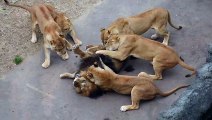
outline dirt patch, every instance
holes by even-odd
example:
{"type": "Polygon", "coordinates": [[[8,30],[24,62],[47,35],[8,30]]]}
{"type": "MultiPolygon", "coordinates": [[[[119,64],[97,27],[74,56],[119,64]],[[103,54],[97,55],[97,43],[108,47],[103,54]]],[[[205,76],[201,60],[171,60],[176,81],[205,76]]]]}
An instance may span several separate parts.
{"type": "MultiPolygon", "coordinates": [[[[3,1],[4,0],[0,0],[0,19],[1,17],[0,27],[0,75],[5,73],[12,69],[16,66],[13,62],[13,59],[18,55],[26,59],[27,56],[35,53],[42,48],[41,43],[42,45],[42,38],[40,33],[38,33],[38,41],[35,45],[30,41],[31,37],[31,25],[30,14],[26,11],[22,9],[6,6],[3,1]]],[[[17,4],[24,4],[31,5],[39,3],[46,3],[54,5],[59,11],[65,12],[68,17],[73,20],[82,15],[96,4],[100,2],[102,0],[29,0],[31,1],[25,0],[8,0],[10,1],[17,4]]]]}

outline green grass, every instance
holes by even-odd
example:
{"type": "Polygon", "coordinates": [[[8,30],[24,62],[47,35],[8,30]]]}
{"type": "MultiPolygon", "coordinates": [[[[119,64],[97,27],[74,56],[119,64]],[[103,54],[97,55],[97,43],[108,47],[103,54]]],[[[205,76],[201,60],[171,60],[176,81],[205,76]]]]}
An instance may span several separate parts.
{"type": "Polygon", "coordinates": [[[23,60],[23,58],[21,56],[17,55],[16,55],[13,61],[13,63],[17,64],[16,65],[20,64],[23,60]]]}

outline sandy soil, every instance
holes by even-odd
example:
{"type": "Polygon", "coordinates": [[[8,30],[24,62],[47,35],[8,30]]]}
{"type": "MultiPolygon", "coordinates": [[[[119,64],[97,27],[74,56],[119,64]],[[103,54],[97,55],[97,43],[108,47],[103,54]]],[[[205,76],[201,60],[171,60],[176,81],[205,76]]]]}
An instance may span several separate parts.
{"type": "MultiPolygon", "coordinates": [[[[40,32],[38,35],[38,42],[35,44],[31,43],[30,38],[31,40],[31,23],[30,16],[28,12],[22,9],[6,6],[3,1],[4,0],[0,0],[0,16],[1,20],[0,25],[0,75],[5,73],[12,69],[16,66],[13,62],[13,58],[14,59],[16,55],[21,55],[25,60],[27,56],[35,53],[40,49],[42,48],[41,43],[42,45],[42,38],[40,32]]],[[[96,4],[100,2],[102,0],[29,0],[31,1],[25,0],[8,0],[10,1],[17,4],[24,4],[31,5],[39,3],[46,3],[54,5],[58,10],[66,13],[69,18],[73,20],[85,13],[96,4]]]]}

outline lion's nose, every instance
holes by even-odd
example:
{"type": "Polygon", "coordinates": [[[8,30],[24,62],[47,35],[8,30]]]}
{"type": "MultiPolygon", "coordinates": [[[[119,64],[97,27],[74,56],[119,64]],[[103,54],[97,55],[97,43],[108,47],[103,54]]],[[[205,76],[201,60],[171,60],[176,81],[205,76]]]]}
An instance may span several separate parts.
{"type": "Polygon", "coordinates": [[[79,87],[79,83],[75,81],[73,81],[74,88],[75,87],[79,87]]]}

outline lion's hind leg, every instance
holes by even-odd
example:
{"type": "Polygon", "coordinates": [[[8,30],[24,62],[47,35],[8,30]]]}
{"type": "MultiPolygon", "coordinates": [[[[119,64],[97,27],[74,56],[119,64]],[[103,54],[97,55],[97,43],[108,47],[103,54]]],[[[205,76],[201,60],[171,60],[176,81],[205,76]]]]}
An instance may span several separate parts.
{"type": "Polygon", "coordinates": [[[31,16],[32,24],[32,36],[31,41],[32,43],[36,43],[37,42],[37,38],[35,30],[36,28],[37,23],[38,25],[36,17],[32,12],[31,16]]]}
{"type": "Polygon", "coordinates": [[[139,109],[140,100],[149,100],[154,99],[156,95],[155,91],[155,87],[147,81],[147,83],[145,84],[137,85],[136,84],[133,88],[131,92],[131,95],[132,105],[127,105],[121,106],[120,110],[124,112],[124,111],[133,110],[139,109]]]}
{"type": "Polygon", "coordinates": [[[162,25],[162,26],[155,29],[157,34],[163,36],[164,37],[163,44],[168,45],[169,40],[170,36],[170,33],[168,32],[166,27],[168,26],[166,25],[162,25]]]}
{"type": "Polygon", "coordinates": [[[139,85],[135,85],[137,86],[134,86],[131,92],[131,97],[132,105],[125,105],[121,106],[120,110],[123,112],[130,110],[134,110],[139,109],[140,100],[143,99],[140,97],[142,97],[141,93],[142,95],[140,88],[139,90],[140,86],[139,85]]]}
{"type": "Polygon", "coordinates": [[[148,74],[144,72],[140,72],[138,75],[138,77],[145,77],[155,80],[159,80],[163,79],[162,74],[163,70],[165,69],[164,65],[160,62],[157,61],[161,61],[157,58],[159,57],[155,57],[153,60],[152,65],[153,63],[153,67],[155,74],[154,75],[148,74]]]}

